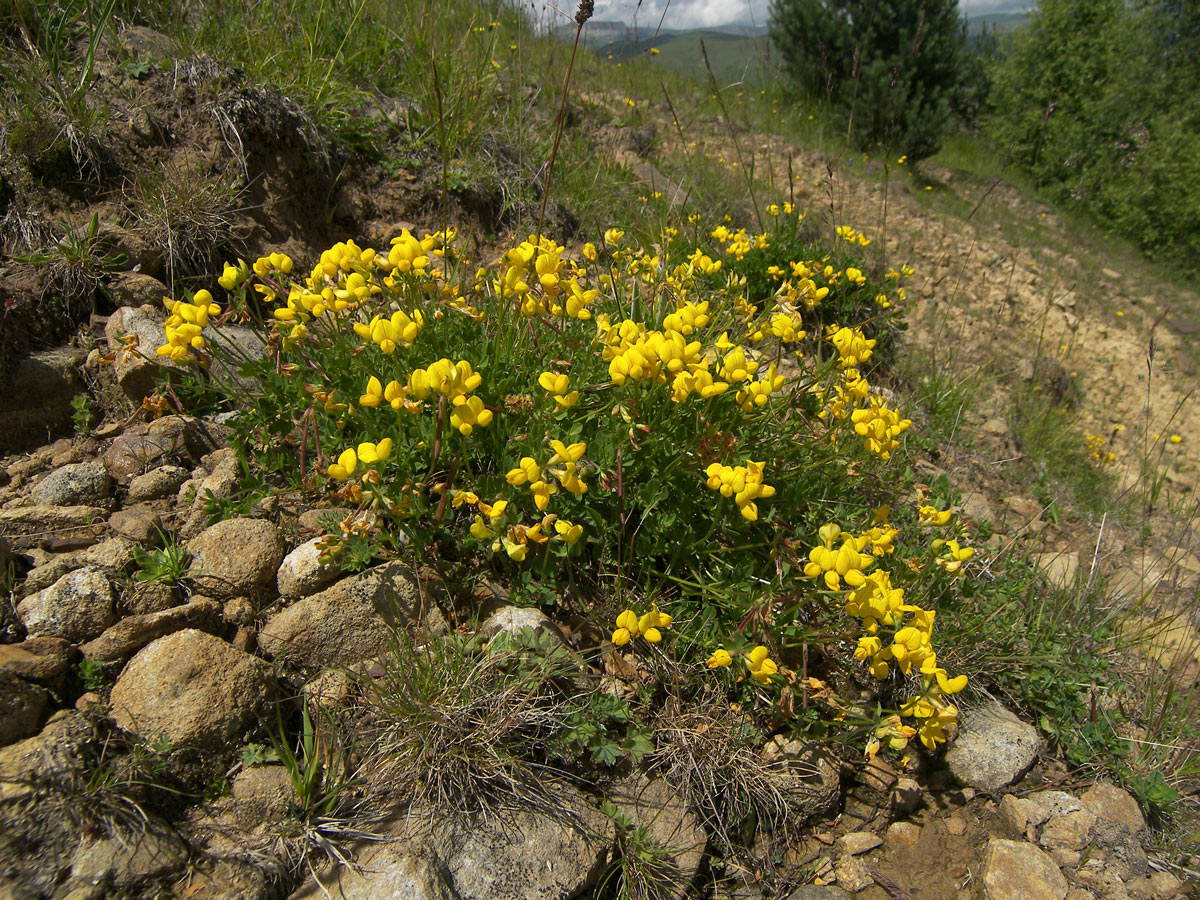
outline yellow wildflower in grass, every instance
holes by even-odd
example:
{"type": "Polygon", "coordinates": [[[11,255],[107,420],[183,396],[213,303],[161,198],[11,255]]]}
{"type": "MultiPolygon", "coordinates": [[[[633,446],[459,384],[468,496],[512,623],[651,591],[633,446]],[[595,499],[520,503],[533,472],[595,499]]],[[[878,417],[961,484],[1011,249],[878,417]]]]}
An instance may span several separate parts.
{"type": "Polygon", "coordinates": [[[918,507],[918,524],[924,526],[939,527],[947,524],[950,520],[952,516],[952,510],[939,510],[934,506],[926,504],[918,507]]]}
{"type": "Polygon", "coordinates": [[[583,532],[583,528],[581,524],[573,523],[567,520],[561,519],[556,519],[553,524],[556,532],[559,539],[570,545],[574,545],[582,538],[583,532]]]}
{"type": "Polygon", "coordinates": [[[353,475],[357,468],[358,460],[355,450],[348,448],[342,452],[335,463],[330,464],[327,470],[329,477],[339,481],[347,479],[353,475]]]}
{"type": "Polygon", "coordinates": [[[839,368],[856,367],[870,358],[877,343],[876,339],[868,339],[859,327],[848,328],[844,326],[828,325],[826,337],[834,346],[839,356],[839,368]]]}
{"type": "Polygon", "coordinates": [[[963,574],[963,564],[974,555],[975,549],[968,547],[960,547],[956,540],[948,540],[944,542],[935,541],[933,545],[935,550],[940,548],[945,551],[934,560],[936,564],[950,575],[957,577],[963,574]]]}
{"type": "Polygon", "coordinates": [[[640,634],[638,615],[631,609],[626,609],[616,617],[616,629],[611,636],[612,643],[617,646],[623,646],[629,643],[632,639],[640,634]]]}
{"type": "Polygon", "coordinates": [[[706,660],[706,665],[709,669],[724,668],[729,668],[732,664],[732,657],[725,649],[719,648],[706,660]]]}
{"type": "Polygon", "coordinates": [[[871,397],[867,408],[852,410],[850,417],[857,434],[863,437],[865,449],[885,461],[889,459],[892,451],[900,447],[896,438],[913,424],[910,419],[901,419],[898,412],[887,407],[885,400],[877,395],[871,397]]]}
{"type": "Polygon", "coordinates": [[[673,621],[673,616],[659,611],[656,604],[652,604],[651,610],[641,616],[638,622],[638,628],[644,639],[651,643],[659,643],[662,637],[660,629],[665,628],[673,621]]]}
{"type": "Polygon", "coordinates": [[[237,264],[225,263],[223,269],[223,274],[218,279],[218,284],[227,290],[233,290],[248,279],[251,273],[250,267],[243,259],[239,258],[237,264]]]}
{"type": "Polygon", "coordinates": [[[359,461],[366,465],[383,462],[390,458],[393,442],[391,438],[386,438],[376,443],[364,442],[359,444],[357,448],[357,456],[359,461]]]}
{"type": "Polygon", "coordinates": [[[712,463],[705,469],[707,487],[719,492],[723,497],[733,497],[741,515],[749,521],[756,521],[758,517],[757,500],[771,498],[775,493],[775,488],[763,482],[764,462],[748,461],[745,466],[732,467],[718,463],[712,463]]]}
{"type": "Polygon", "coordinates": [[[424,317],[420,310],[415,310],[410,314],[398,309],[389,317],[374,315],[368,323],[356,322],[353,326],[354,333],[361,338],[377,345],[383,353],[391,355],[398,347],[407,348],[412,346],[424,326],[424,317]]]}
{"type": "Polygon", "coordinates": [[[761,684],[769,684],[772,678],[778,671],[778,665],[769,658],[769,649],[761,645],[756,647],[746,655],[748,665],[751,676],[761,684]]]}
{"type": "Polygon", "coordinates": [[[493,412],[486,408],[482,400],[476,396],[470,396],[453,405],[449,422],[465,437],[470,436],[474,429],[478,427],[485,427],[493,421],[493,412]]]}
{"type": "Polygon", "coordinates": [[[579,394],[578,390],[569,390],[569,377],[565,374],[546,371],[541,373],[538,380],[539,385],[551,395],[558,411],[564,411],[570,409],[578,402],[579,394]]]}
{"type": "Polygon", "coordinates": [[[828,590],[840,590],[842,578],[852,587],[862,586],[867,581],[862,571],[874,563],[874,557],[862,551],[867,544],[866,539],[858,539],[842,530],[836,523],[830,523],[819,529],[821,544],[809,551],[809,560],[803,571],[808,578],[822,576],[828,590]],[[842,543],[840,547],[833,546],[839,539],[842,543]]]}

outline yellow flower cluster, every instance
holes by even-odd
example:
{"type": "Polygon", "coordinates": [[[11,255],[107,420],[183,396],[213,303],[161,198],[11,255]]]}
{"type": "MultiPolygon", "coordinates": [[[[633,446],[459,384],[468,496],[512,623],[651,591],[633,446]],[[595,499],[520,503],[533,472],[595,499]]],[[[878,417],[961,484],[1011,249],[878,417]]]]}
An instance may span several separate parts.
{"type": "Polygon", "coordinates": [[[758,517],[757,500],[771,498],[775,493],[775,488],[763,482],[764,462],[748,461],[746,465],[733,467],[714,462],[707,467],[706,471],[708,487],[719,492],[725,497],[733,497],[742,516],[749,521],[756,521],[758,517]]]}
{"type": "Polygon", "coordinates": [[[211,317],[221,314],[221,308],[214,303],[210,291],[201,289],[194,294],[192,302],[164,299],[164,303],[170,314],[164,325],[166,342],[156,349],[156,354],[177,361],[193,357],[192,350],[203,350],[206,345],[202,332],[211,317]]]}
{"type": "MultiPolygon", "coordinates": [[[[765,685],[770,683],[774,675],[778,673],[778,666],[769,656],[769,651],[767,647],[760,645],[745,654],[744,659],[750,676],[759,683],[765,685]]],[[[707,659],[706,664],[709,669],[728,668],[732,666],[733,658],[725,649],[719,648],[707,659]]]]}
{"type": "Polygon", "coordinates": [[[485,427],[493,421],[493,415],[480,398],[471,394],[482,384],[482,376],[474,371],[470,363],[464,359],[454,363],[444,357],[425,369],[416,369],[408,376],[407,393],[419,403],[436,393],[446,397],[451,403],[450,423],[464,436],[469,436],[475,427],[485,427]]]}
{"type": "Polygon", "coordinates": [[[546,371],[541,373],[538,380],[539,386],[546,390],[553,400],[557,411],[565,411],[571,409],[579,400],[579,390],[570,390],[569,376],[565,374],[546,371]]]}
{"type": "Polygon", "coordinates": [[[856,536],[842,530],[836,523],[829,523],[819,529],[821,544],[811,550],[804,572],[807,577],[822,577],[829,590],[840,590],[843,578],[850,587],[860,587],[866,580],[862,570],[869,568],[875,561],[874,556],[863,551],[872,543],[869,535],[856,536]]]}
{"type": "Polygon", "coordinates": [[[492,504],[484,503],[472,492],[460,491],[455,493],[452,503],[455,508],[468,502],[479,510],[475,517],[469,531],[478,540],[492,540],[491,548],[493,553],[503,550],[513,561],[520,562],[525,560],[530,546],[557,540],[572,546],[582,538],[583,526],[548,513],[532,526],[507,522],[507,501],[499,500],[492,504]]]}
{"type": "MultiPolygon", "coordinates": [[[[898,714],[886,718],[874,731],[867,745],[868,754],[873,757],[884,740],[895,749],[902,749],[914,735],[930,750],[947,739],[945,728],[955,721],[957,710],[943,698],[965,689],[967,675],[952,677],[939,665],[931,642],[935,612],[905,602],[903,588],[892,585],[890,573],[883,569],[862,573],[875,559],[861,551],[868,546],[881,555],[892,552],[892,542],[899,532],[884,521],[889,511],[883,506],[873,516],[877,524],[857,538],[844,532],[835,522],[820,528],[821,545],[813,548],[804,573],[810,577],[824,576],[827,588],[839,590],[841,577],[850,586],[844,603],[847,614],[860,620],[865,634],[859,639],[853,655],[867,665],[872,676],[880,681],[889,677],[893,667],[904,675],[917,674],[922,678],[922,692],[908,700],[898,714]],[[901,717],[915,718],[920,722],[917,728],[903,724],[901,717]]],[[[944,567],[953,563],[955,573],[974,552],[951,541],[937,541],[934,550],[944,545],[948,554],[935,560],[944,567]]]]}
{"type": "Polygon", "coordinates": [[[865,248],[872,242],[863,233],[856,231],[853,227],[846,225],[836,227],[836,233],[837,237],[849,243],[853,243],[865,248]]]}
{"type": "Polygon", "coordinates": [[[587,492],[587,486],[580,477],[578,464],[586,450],[586,442],[577,442],[568,446],[559,440],[550,440],[553,454],[545,465],[540,464],[532,457],[523,457],[518,465],[507,473],[506,480],[512,486],[528,485],[538,511],[545,510],[550,501],[550,497],[557,492],[557,487],[548,476],[552,475],[569,492],[579,496],[587,492]],[[554,468],[559,463],[562,467],[554,468]]]}
{"type": "Polygon", "coordinates": [[[881,396],[872,396],[867,407],[854,410],[850,416],[857,434],[863,437],[865,449],[885,461],[889,459],[892,451],[899,447],[899,442],[895,439],[913,423],[908,419],[901,419],[898,412],[889,408],[881,396]]]}
{"type": "Polygon", "coordinates": [[[327,472],[330,478],[340,481],[350,478],[356,471],[360,463],[367,466],[384,462],[390,457],[393,446],[392,438],[385,438],[377,443],[365,442],[359,444],[357,450],[349,448],[343,451],[335,462],[328,467],[327,472]]]}
{"type": "Polygon", "coordinates": [[[827,339],[834,345],[839,357],[839,367],[845,369],[856,367],[870,358],[877,343],[876,339],[868,339],[858,326],[851,328],[846,326],[828,325],[827,330],[827,339]]]}
{"type": "Polygon", "coordinates": [[[589,306],[599,294],[598,290],[584,288],[578,281],[587,274],[585,270],[563,258],[565,248],[543,235],[535,240],[532,234],[528,240],[509,250],[505,256],[505,267],[499,278],[492,283],[499,295],[516,301],[522,314],[529,316],[549,314],[585,320],[592,318],[589,306]]]}
{"type": "Polygon", "coordinates": [[[640,636],[650,643],[659,643],[662,638],[661,629],[668,627],[674,618],[670,615],[659,611],[656,604],[652,604],[651,609],[639,617],[633,609],[626,609],[616,617],[616,627],[610,639],[615,646],[625,646],[633,639],[640,636]]]}

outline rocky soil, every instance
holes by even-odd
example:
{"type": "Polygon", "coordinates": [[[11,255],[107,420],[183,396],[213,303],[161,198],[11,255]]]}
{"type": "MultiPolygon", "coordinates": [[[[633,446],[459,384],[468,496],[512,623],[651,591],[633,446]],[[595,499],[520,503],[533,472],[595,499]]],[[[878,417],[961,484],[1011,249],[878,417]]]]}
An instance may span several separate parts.
{"type": "MultiPolygon", "coordinates": [[[[400,808],[354,796],[359,815],[336,820],[297,816],[305,801],[287,767],[246,752],[279,701],[300,692],[333,720],[362,713],[365,696],[386,679],[385,659],[397,627],[426,640],[464,626],[469,610],[493,614],[480,633],[540,631],[572,652],[587,644],[581,632],[476,595],[465,601],[430,572],[389,563],[350,575],[320,564],[315,544],[330,510],[297,496],[272,496],[247,509],[235,507],[241,472],[222,421],[136,409],[163,365],[140,354],[157,343],[170,278],[213,259],[169,259],[140,218],[113,214],[107,189],[83,196],[47,192],[28,155],[5,174],[11,210],[82,214],[125,223],[106,237],[139,270],[103,273],[113,307],[100,307],[78,332],[42,329],[36,312],[49,289],[37,271],[8,265],[0,288],[27,337],[8,343],[0,424],[0,573],[10,572],[11,602],[0,605],[0,897],[79,899],[109,897],[252,898],[293,897],[566,898],[603,886],[640,826],[647,845],[664,848],[650,873],[662,896],[683,896],[719,876],[714,896],[1107,900],[1169,900],[1184,894],[1178,859],[1158,856],[1141,810],[1130,794],[1104,781],[1077,780],[1049,750],[1037,730],[994,702],[968,711],[952,751],[900,772],[884,761],[839,761],[777,737],[753,762],[795,827],[734,853],[724,826],[672,785],[668,759],[602,776],[548,777],[528,803],[468,823],[427,807],[400,808]],[[87,388],[109,415],[88,437],[69,438],[73,396],[87,388]],[[158,578],[136,578],[167,535],[188,554],[156,557],[158,578]],[[630,825],[598,810],[610,801],[630,825]]],[[[950,172],[925,172],[937,202],[928,203],[919,179],[883,191],[878,182],[767,135],[745,135],[760,157],[796,174],[797,199],[822,217],[873,233],[887,260],[917,267],[909,311],[911,355],[989,375],[996,391],[962,414],[960,439],[921,464],[929,478],[945,472],[966,497],[967,518],[992,523],[997,552],[1018,535],[1039,534],[1048,574],[1063,581],[1091,567],[1111,580],[1114,603],[1147,593],[1179,619],[1167,663],[1197,664],[1194,597],[1200,567],[1185,506],[1148,520],[1148,544],[1126,526],[1055,522],[1004,466],[1021,450],[1009,426],[1007,395],[1045,371],[1037,360],[1050,357],[1066,373],[1083,421],[1101,431],[1120,421],[1132,435],[1118,456],[1133,461],[1136,435],[1159,434],[1164,478],[1177,497],[1192,497],[1199,462],[1194,450],[1195,296],[1097,256],[1049,213],[1001,186],[989,191],[950,172]],[[966,222],[943,209],[954,198],[971,207],[987,198],[966,222]]],[[[255,193],[230,213],[242,253],[284,248],[301,257],[338,238],[383,242],[430,207],[420,185],[365,166],[338,180],[334,217],[318,223],[298,203],[314,184],[331,189],[330,152],[296,109],[226,73],[183,62],[140,79],[114,68],[103,73],[123,98],[115,152],[158,154],[162,165],[255,193]]],[[[653,164],[633,157],[628,162],[655,179],[653,164]]],[[[581,662],[580,679],[603,677],[581,662]]]]}

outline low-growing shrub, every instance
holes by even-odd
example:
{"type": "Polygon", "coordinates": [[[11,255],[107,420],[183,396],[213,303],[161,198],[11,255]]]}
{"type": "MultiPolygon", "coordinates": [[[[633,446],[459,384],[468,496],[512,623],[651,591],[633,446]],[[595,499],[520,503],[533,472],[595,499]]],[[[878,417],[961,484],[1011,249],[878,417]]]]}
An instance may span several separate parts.
{"type": "Polygon", "coordinates": [[[949,511],[928,504],[889,512],[897,481],[886,470],[910,423],[865,376],[897,327],[906,269],[873,277],[852,254],[870,240],[847,225],[838,229],[835,251],[800,244],[798,211],[784,203],[767,208],[773,228],[758,235],[726,224],[705,227],[693,216],[640,243],[615,228],[574,255],[543,234],[507,249],[495,268],[475,268],[457,253],[454,233],[398,236],[386,252],[339,242],[307,272],[282,253],[226,266],[218,282],[230,298],[224,307],[206,290],[172,301],[161,356],[196,360],[238,409],[234,427],[238,449],[269,482],[330,497],[344,514],[322,545],[329,562],[370,538],[376,548],[405,546],[444,575],[479,573],[523,584],[523,593],[615,625],[611,643],[637,655],[668,646],[677,665],[725,682],[730,692],[791,717],[793,692],[832,697],[817,674],[868,671],[880,689],[876,710],[821,705],[873,754],[883,743],[901,749],[915,736],[932,749],[952,734],[956,711],[948,698],[967,682],[939,667],[932,645],[933,607],[956,584],[971,553],[949,511]],[[245,353],[229,328],[236,322],[259,330],[267,348],[261,359],[245,353]],[[238,385],[223,383],[229,359],[240,363],[238,385]]]}

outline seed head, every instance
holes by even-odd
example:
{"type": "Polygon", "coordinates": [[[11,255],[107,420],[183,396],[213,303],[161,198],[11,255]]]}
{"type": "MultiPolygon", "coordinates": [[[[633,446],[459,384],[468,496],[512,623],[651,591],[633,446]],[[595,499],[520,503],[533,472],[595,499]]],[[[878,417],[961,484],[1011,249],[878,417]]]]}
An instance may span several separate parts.
{"type": "Polygon", "coordinates": [[[594,4],[593,0],[581,0],[575,18],[576,23],[581,26],[591,18],[594,12],[594,4]]]}

